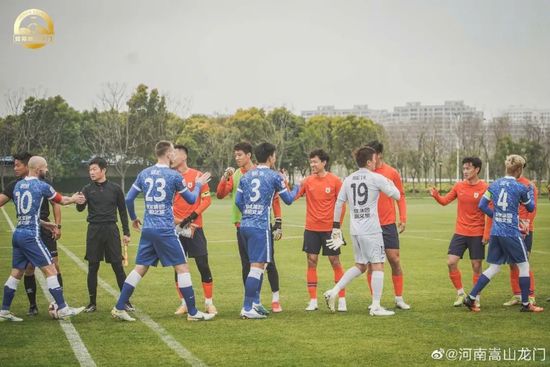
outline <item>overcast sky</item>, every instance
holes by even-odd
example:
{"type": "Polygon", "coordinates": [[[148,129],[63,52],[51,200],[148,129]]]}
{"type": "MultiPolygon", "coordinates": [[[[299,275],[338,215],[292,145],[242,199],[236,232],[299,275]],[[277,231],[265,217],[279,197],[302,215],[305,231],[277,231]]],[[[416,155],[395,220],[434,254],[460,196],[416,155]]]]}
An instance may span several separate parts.
{"type": "Polygon", "coordinates": [[[0,8],[0,114],[5,114],[4,95],[9,90],[42,88],[49,95],[61,94],[76,109],[88,109],[96,105],[103,85],[108,82],[125,83],[132,89],[140,83],[156,88],[176,101],[190,100],[190,111],[194,113],[231,113],[238,107],[285,105],[296,112],[326,104],[342,108],[365,103],[372,108],[391,108],[409,101],[419,101],[426,104],[440,104],[445,100],[463,100],[491,115],[510,104],[550,109],[550,1],[498,0],[302,1],[298,0],[164,1],[47,1],[1,0],[0,8]],[[20,12],[30,8],[40,8],[52,16],[55,26],[55,42],[41,49],[31,50],[13,44],[13,23],[20,12]]]}

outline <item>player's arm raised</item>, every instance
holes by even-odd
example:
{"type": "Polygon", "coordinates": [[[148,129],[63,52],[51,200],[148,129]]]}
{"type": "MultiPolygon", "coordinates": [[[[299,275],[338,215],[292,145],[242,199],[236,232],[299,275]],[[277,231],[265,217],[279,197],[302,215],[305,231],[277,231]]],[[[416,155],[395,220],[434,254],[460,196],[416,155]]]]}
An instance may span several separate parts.
{"type": "Polygon", "coordinates": [[[430,188],[429,191],[430,195],[441,205],[445,206],[447,205],[457,198],[456,184],[455,184],[449,193],[447,193],[444,197],[440,196],[439,191],[434,187],[430,188]]]}
{"type": "Polygon", "coordinates": [[[285,180],[285,176],[284,175],[280,175],[281,179],[277,181],[278,183],[278,188],[277,186],[278,193],[280,197],[283,201],[285,204],[290,205],[292,204],[296,197],[298,192],[300,191],[300,187],[303,182],[303,178],[299,183],[295,185],[292,191],[289,191],[287,183],[285,180]]]}
{"type": "Polygon", "coordinates": [[[377,178],[379,188],[383,193],[392,198],[395,200],[400,200],[401,195],[400,192],[396,186],[392,181],[381,175],[380,174],[377,178]]]}
{"type": "Polygon", "coordinates": [[[228,167],[224,172],[224,173],[217,187],[216,193],[216,197],[219,199],[223,199],[224,198],[231,193],[231,192],[233,188],[233,175],[235,171],[236,170],[232,167],[228,167]]]}
{"type": "Polygon", "coordinates": [[[195,183],[195,187],[192,193],[189,191],[183,181],[178,181],[177,186],[177,190],[180,195],[186,202],[190,204],[194,204],[199,197],[201,192],[202,186],[206,184],[210,181],[211,177],[210,172],[207,172],[196,178],[195,183]]]}

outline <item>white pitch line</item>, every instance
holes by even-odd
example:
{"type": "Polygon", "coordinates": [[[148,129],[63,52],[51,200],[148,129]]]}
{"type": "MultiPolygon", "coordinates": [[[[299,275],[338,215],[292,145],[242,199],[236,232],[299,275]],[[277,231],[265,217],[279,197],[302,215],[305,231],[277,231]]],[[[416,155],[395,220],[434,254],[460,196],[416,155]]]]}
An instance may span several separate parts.
{"type": "MultiPolygon", "coordinates": [[[[81,366],[88,367],[96,367],[96,364],[90,354],[76,329],[70,320],[59,320],[62,329],[75,355],[81,366]]],[[[54,301],[48,290],[44,277],[41,271],[37,271],[36,274],[38,281],[45,295],[49,302],[54,301]]],[[[2,211],[12,231],[16,231],[13,223],[4,208],[2,207],[2,211]]]]}
{"type": "MultiPolygon", "coordinates": [[[[179,342],[164,328],[145,313],[137,309],[133,314],[154,332],[158,335],[161,340],[171,349],[187,363],[194,367],[207,367],[206,364],[195,356],[179,342]]],[[[86,273],[89,271],[85,263],[75,254],[62,244],[58,242],[58,247],[86,273]]],[[[119,291],[114,289],[113,287],[98,276],[98,284],[107,292],[117,299],[119,296],[119,291]]]]}

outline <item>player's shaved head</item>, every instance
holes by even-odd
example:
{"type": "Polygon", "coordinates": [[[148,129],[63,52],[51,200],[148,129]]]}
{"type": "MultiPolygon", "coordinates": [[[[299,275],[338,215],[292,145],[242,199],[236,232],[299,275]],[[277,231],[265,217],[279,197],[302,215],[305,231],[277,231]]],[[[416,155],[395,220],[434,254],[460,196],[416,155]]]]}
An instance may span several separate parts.
{"type": "Polygon", "coordinates": [[[524,167],[526,163],[525,159],[522,156],[513,154],[506,157],[505,164],[506,170],[506,174],[512,176],[518,179],[521,175],[524,167]]]}
{"type": "Polygon", "coordinates": [[[29,159],[28,166],[30,171],[35,171],[43,168],[47,166],[47,162],[46,161],[43,157],[39,156],[34,156],[29,159]]]}

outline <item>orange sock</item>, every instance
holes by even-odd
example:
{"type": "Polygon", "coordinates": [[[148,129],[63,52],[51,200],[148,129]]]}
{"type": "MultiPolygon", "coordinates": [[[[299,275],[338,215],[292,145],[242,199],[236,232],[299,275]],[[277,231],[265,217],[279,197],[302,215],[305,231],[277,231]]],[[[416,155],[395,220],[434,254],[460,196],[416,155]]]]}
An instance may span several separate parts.
{"type": "Polygon", "coordinates": [[[456,290],[464,289],[463,288],[461,277],[461,273],[460,270],[454,270],[456,271],[449,272],[449,276],[456,290]]]}
{"type": "Polygon", "coordinates": [[[392,278],[394,289],[395,296],[400,297],[402,296],[403,290],[403,276],[402,274],[400,275],[392,276],[392,278]]]}
{"type": "Polygon", "coordinates": [[[372,296],[373,293],[372,288],[371,282],[372,280],[372,272],[367,271],[366,274],[367,272],[367,281],[371,296],[372,296]]]}
{"type": "Polygon", "coordinates": [[[512,290],[514,295],[519,295],[521,294],[521,290],[519,284],[519,270],[517,267],[513,267],[510,271],[510,282],[512,290]]]}
{"type": "Polygon", "coordinates": [[[480,275],[474,273],[472,277],[473,281],[473,285],[475,286],[476,285],[478,280],[480,276],[480,275]]]}
{"type": "Polygon", "coordinates": [[[535,293],[535,283],[534,274],[531,270],[530,272],[530,291],[529,296],[534,297],[535,293]]]}
{"type": "Polygon", "coordinates": [[[183,299],[183,296],[178,286],[178,284],[176,281],[175,286],[179,299],[181,299],[179,300],[183,299]]]}
{"type": "MultiPolygon", "coordinates": [[[[336,284],[342,277],[344,273],[342,266],[341,265],[333,268],[334,276],[334,283],[336,284]]],[[[345,289],[343,289],[339,291],[339,297],[345,297],[345,289]]]]}
{"type": "Polygon", "coordinates": [[[316,268],[308,268],[307,271],[307,286],[310,297],[310,299],[317,299],[317,273],[316,268]]]}
{"type": "Polygon", "coordinates": [[[206,283],[204,282],[202,283],[204,294],[205,299],[211,299],[213,295],[213,282],[206,283]]]}

